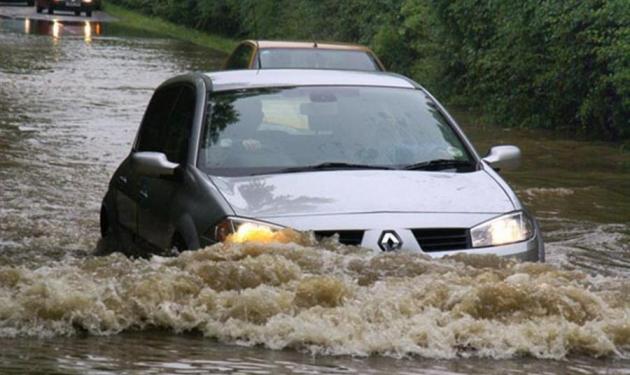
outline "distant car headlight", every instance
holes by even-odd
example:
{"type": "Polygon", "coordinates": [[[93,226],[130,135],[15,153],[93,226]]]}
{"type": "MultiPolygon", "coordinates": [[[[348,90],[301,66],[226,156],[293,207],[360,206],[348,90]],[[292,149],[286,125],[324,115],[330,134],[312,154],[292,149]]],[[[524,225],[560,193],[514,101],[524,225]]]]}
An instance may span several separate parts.
{"type": "Polygon", "coordinates": [[[216,242],[224,242],[229,238],[231,242],[238,243],[242,243],[248,241],[255,241],[257,240],[266,241],[273,237],[275,232],[283,229],[282,226],[255,220],[235,217],[227,217],[212,227],[207,235],[216,242]]]}
{"type": "Polygon", "coordinates": [[[523,211],[519,211],[504,215],[473,227],[470,232],[472,243],[473,248],[503,245],[513,243],[524,241],[530,238],[534,235],[534,224],[531,218],[523,211]]]}

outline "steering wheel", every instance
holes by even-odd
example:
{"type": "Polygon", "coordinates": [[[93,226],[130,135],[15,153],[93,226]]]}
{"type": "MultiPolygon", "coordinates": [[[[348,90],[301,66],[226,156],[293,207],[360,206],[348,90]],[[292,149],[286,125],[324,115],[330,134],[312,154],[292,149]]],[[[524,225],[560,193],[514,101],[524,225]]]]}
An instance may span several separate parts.
{"type": "Polygon", "coordinates": [[[259,142],[255,149],[249,148],[243,142],[247,140],[238,140],[233,148],[229,159],[232,160],[236,159],[242,161],[241,164],[253,167],[261,166],[284,165],[293,165],[293,159],[289,157],[286,153],[281,150],[259,142]]]}

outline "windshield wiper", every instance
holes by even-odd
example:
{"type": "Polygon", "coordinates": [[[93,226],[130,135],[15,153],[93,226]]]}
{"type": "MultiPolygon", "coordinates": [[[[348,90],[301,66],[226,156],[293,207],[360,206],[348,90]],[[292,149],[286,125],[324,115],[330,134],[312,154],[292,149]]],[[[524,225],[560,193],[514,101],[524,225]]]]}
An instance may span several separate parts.
{"type": "Polygon", "coordinates": [[[474,163],[470,161],[465,160],[447,159],[437,159],[412,164],[403,167],[402,169],[409,170],[440,170],[456,168],[467,167],[473,167],[474,163]]]}
{"type": "Polygon", "coordinates": [[[342,162],[326,162],[318,164],[306,166],[294,167],[287,168],[278,171],[275,173],[288,173],[310,171],[340,170],[359,170],[363,169],[376,170],[392,170],[397,169],[393,167],[373,165],[359,164],[348,163],[342,162]]]}

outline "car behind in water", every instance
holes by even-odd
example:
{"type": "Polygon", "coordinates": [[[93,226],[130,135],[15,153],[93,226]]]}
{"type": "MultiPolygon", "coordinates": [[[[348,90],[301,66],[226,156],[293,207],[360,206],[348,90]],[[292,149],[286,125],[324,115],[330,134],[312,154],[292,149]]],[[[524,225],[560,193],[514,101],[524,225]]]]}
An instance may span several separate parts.
{"type": "Polygon", "coordinates": [[[74,12],[75,15],[79,16],[83,11],[87,17],[91,17],[94,9],[98,6],[100,6],[100,1],[96,0],[36,0],[36,9],[39,14],[45,9],[47,9],[48,14],[54,14],[55,10],[70,11],[74,12]]]}
{"type": "Polygon", "coordinates": [[[385,71],[384,66],[372,51],[365,46],[353,44],[334,43],[303,42],[246,40],[239,44],[225,62],[224,70],[253,69],[287,69],[291,68],[304,69],[327,69],[373,71],[385,71]]]}
{"type": "Polygon", "coordinates": [[[147,109],[131,152],[113,175],[101,208],[101,232],[107,248],[124,250],[137,246],[145,253],[202,248],[225,240],[233,234],[245,239],[251,229],[273,231],[287,227],[302,231],[313,231],[318,238],[336,235],[341,243],[366,247],[378,251],[401,251],[422,252],[435,257],[458,253],[494,254],[532,261],[544,260],[544,247],[538,225],[496,170],[515,168],[521,155],[515,146],[494,146],[486,157],[481,159],[450,115],[423,87],[405,77],[387,73],[315,70],[245,70],[184,75],[168,80],[156,90],[147,109]]]}
{"type": "Polygon", "coordinates": [[[18,3],[24,3],[28,6],[32,6],[35,4],[35,0],[4,0],[0,2],[18,3]]]}

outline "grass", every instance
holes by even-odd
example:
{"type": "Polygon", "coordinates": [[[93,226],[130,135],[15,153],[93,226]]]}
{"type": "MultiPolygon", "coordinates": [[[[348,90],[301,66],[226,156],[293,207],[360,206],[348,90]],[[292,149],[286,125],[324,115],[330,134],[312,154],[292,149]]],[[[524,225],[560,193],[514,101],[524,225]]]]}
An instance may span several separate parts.
{"type": "Polygon", "coordinates": [[[228,53],[236,46],[237,42],[232,39],[206,33],[175,24],[156,17],[146,16],[134,11],[109,3],[103,3],[104,9],[107,13],[116,18],[124,25],[132,28],[144,30],[151,32],[165,35],[172,38],[187,41],[192,43],[228,53]]]}

